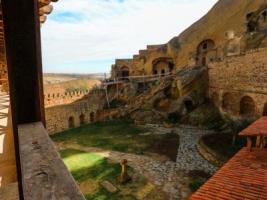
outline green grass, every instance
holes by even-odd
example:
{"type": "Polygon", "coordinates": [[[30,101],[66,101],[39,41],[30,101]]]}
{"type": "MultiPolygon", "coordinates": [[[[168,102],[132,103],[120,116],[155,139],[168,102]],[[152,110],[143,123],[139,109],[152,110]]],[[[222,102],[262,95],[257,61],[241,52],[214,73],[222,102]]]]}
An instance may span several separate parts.
{"type": "Polygon", "coordinates": [[[120,165],[118,164],[114,164],[108,163],[107,159],[99,155],[92,153],[87,153],[82,151],[71,149],[68,149],[60,151],[60,154],[64,162],[75,179],[79,183],[84,181],[88,179],[88,178],[92,178],[96,180],[109,179],[113,178],[119,175],[120,169],[120,165]]]}
{"type": "MultiPolygon", "coordinates": [[[[150,152],[157,153],[156,150],[162,147],[168,147],[167,144],[160,142],[169,140],[170,135],[139,135],[148,131],[148,130],[144,128],[137,127],[132,121],[123,119],[125,120],[117,120],[87,125],[74,129],[69,130],[64,132],[53,135],[52,138],[55,142],[76,142],[81,145],[88,147],[95,147],[104,149],[137,154],[143,154],[146,152],[150,152]],[[157,145],[157,147],[154,146],[157,145]]],[[[174,148],[178,149],[179,141],[179,137],[176,135],[172,135],[172,137],[176,142],[174,148]]],[[[165,156],[173,157],[173,155],[167,155],[165,156]]],[[[168,151],[165,152],[168,154],[168,151]]]]}
{"type": "MultiPolygon", "coordinates": [[[[143,191],[145,187],[149,184],[145,178],[141,175],[135,172],[132,168],[128,167],[128,173],[132,179],[132,181],[126,184],[121,184],[117,182],[117,178],[120,173],[120,164],[118,163],[110,162],[108,159],[94,153],[89,153],[82,151],[71,149],[66,149],[59,152],[64,162],[78,184],[87,200],[138,200],[138,194],[143,191]],[[102,187],[100,183],[107,180],[112,183],[119,190],[115,193],[111,193],[102,187]]],[[[148,195],[156,196],[162,196],[162,192],[159,191],[154,188],[153,190],[149,191],[148,195]]],[[[154,198],[145,198],[148,200],[158,200],[163,198],[156,199],[154,198]]]]}

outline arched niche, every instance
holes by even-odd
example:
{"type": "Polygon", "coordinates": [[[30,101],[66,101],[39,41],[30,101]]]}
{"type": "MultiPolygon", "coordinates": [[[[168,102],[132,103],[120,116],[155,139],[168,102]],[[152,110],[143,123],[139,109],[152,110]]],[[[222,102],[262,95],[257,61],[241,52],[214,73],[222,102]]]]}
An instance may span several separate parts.
{"type": "Polygon", "coordinates": [[[246,117],[250,117],[250,118],[255,116],[256,108],[254,100],[249,96],[244,96],[240,101],[240,115],[246,117]]]}
{"type": "Polygon", "coordinates": [[[70,128],[74,128],[75,127],[75,123],[73,115],[72,117],[71,115],[68,119],[68,127],[70,128]]]}
{"type": "Polygon", "coordinates": [[[154,75],[159,75],[164,76],[165,74],[172,73],[174,69],[174,64],[173,59],[169,58],[159,58],[155,59],[152,63],[152,71],[154,75]]]}
{"type": "Polygon", "coordinates": [[[197,49],[196,62],[198,66],[204,66],[208,65],[208,64],[216,55],[215,46],[215,42],[213,40],[209,39],[203,41],[198,45],[197,49]]]}
{"type": "Polygon", "coordinates": [[[85,116],[86,115],[82,114],[79,116],[80,124],[80,125],[84,125],[85,123],[85,116]]]}

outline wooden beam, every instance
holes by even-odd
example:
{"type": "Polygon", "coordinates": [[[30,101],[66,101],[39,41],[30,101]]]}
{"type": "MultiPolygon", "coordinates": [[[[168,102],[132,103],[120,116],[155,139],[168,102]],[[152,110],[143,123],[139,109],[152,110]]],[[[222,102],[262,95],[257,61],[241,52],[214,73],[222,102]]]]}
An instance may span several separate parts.
{"type": "Polygon", "coordinates": [[[18,124],[28,123],[40,121],[44,121],[43,93],[42,72],[41,53],[40,28],[38,10],[38,2],[35,0],[20,1],[22,0],[7,0],[2,1],[3,7],[3,13],[5,24],[5,36],[7,55],[7,62],[9,75],[10,87],[11,104],[16,117],[15,120],[18,124]]]}
{"type": "MultiPolygon", "coordinates": [[[[30,123],[40,121],[45,122],[44,112],[43,93],[42,65],[41,58],[40,30],[38,8],[38,2],[35,0],[20,1],[22,0],[1,0],[3,14],[5,38],[6,56],[8,71],[8,76],[10,89],[11,111],[12,115],[14,139],[16,156],[17,173],[20,195],[20,199],[24,200],[21,168],[20,151],[18,131],[18,124],[30,123]]],[[[0,22],[0,26],[3,26],[3,22],[0,22]]]]}

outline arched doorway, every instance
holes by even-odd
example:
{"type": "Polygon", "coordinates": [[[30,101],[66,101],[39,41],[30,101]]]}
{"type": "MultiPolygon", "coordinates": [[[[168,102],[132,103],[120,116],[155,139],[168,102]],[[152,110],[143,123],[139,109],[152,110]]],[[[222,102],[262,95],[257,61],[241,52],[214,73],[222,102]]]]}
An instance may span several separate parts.
{"type": "Polygon", "coordinates": [[[124,81],[124,79],[128,79],[130,73],[129,72],[129,68],[125,66],[121,68],[121,77],[124,81]]]}
{"type": "Polygon", "coordinates": [[[172,73],[173,69],[174,71],[174,67],[173,60],[170,58],[163,57],[161,58],[155,59],[152,63],[153,68],[152,70],[154,75],[158,74],[162,76],[164,76],[164,74],[168,73],[172,73]]]}
{"type": "Polygon", "coordinates": [[[222,105],[223,112],[224,111],[228,113],[234,113],[235,109],[235,106],[237,107],[239,106],[235,105],[235,100],[235,98],[233,94],[229,93],[225,93],[223,96],[222,105]]]}
{"type": "Polygon", "coordinates": [[[92,112],[90,114],[90,123],[93,123],[95,120],[95,114],[96,113],[92,112]]]}
{"type": "Polygon", "coordinates": [[[70,128],[74,128],[75,126],[74,117],[70,116],[72,117],[69,117],[68,122],[68,127],[70,128]]]}
{"type": "Polygon", "coordinates": [[[185,100],[184,103],[184,105],[186,109],[187,113],[189,113],[193,111],[195,107],[192,101],[190,100],[185,100]]]}
{"type": "Polygon", "coordinates": [[[161,72],[161,76],[165,76],[165,69],[162,69],[161,72]]]}
{"type": "Polygon", "coordinates": [[[263,111],[263,116],[267,116],[267,103],[265,103],[263,111]]]}
{"type": "Polygon", "coordinates": [[[84,125],[85,123],[85,116],[86,115],[82,114],[79,116],[80,124],[80,125],[84,125]]]}
{"type": "Polygon", "coordinates": [[[255,107],[255,103],[253,99],[249,96],[245,96],[241,99],[240,104],[240,115],[246,117],[254,117],[255,115],[255,111],[256,111],[255,107]]]}
{"type": "Polygon", "coordinates": [[[213,40],[209,39],[207,40],[205,40],[200,43],[197,48],[197,55],[196,59],[197,65],[204,66],[206,66],[207,65],[209,60],[208,60],[211,55],[209,55],[214,49],[215,48],[215,44],[213,40]]]}

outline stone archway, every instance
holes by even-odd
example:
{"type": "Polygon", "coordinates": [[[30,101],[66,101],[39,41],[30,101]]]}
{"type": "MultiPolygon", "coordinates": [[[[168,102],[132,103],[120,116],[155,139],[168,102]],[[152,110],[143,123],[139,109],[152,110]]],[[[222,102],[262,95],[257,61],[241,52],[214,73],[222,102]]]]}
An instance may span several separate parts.
{"type": "Polygon", "coordinates": [[[172,72],[174,69],[174,64],[172,59],[171,58],[167,58],[163,57],[161,58],[155,59],[152,63],[153,68],[152,70],[154,75],[158,75],[156,74],[163,76],[167,73],[172,73],[172,72]]]}
{"type": "Polygon", "coordinates": [[[240,101],[240,115],[246,117],[253,117],[255,116],[256,108],[254,100],[249,96],[244,96],[240,101]]]}
{"type": "Polygon", "coordinates": [[[96,113],[92,112],[90,114],[90,123],[94,123],[95,121],[95,114],[96,113]]]}
{"type": "Polygon", "coordinates": [[[79,116],[80,124],[80,125],[84,125],[85,123],[85,116],[86,115],[82,114],[79,116]]]}
{"type": "Polygon", "coordinates": [[[209,56],[210,52],[212,52],[214,50],[215,46],[215,42],[213,40],[209,39],[207,40],[205,40],[200,43],[197,48],[197,52],[196,61],[197,65],[202,66],[206,66],[208,64],[209,60],[209,56]]]}
{"type": "Polygon", "coordinates": [[[68,120],[68,128],[74,128],[75,126],[74,117],[72,116],[70,116],[68,120]]]}

